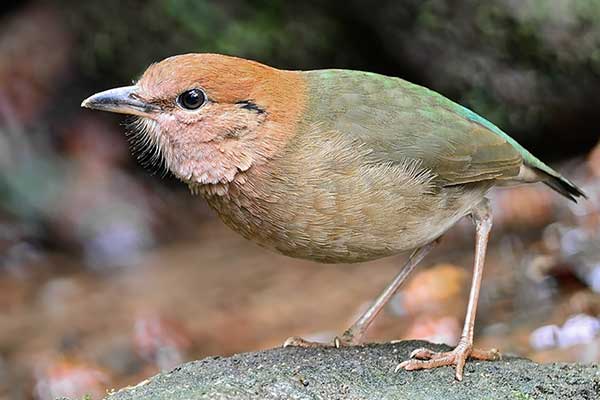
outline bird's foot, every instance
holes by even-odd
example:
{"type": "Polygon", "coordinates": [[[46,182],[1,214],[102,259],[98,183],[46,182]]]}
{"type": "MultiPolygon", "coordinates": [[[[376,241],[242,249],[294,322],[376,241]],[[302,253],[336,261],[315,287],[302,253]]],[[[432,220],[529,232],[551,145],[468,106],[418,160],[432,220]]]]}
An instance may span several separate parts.
{"type": "Polygon", "coordinates": [[[476,349],[470,344],[465,341],[461,341],[452,351],[446,352],[435,352],[426,348],[420,348],[413,351],[410,355],[410,359],[403,362],[398,365],[395,370],[396,372],[401,369],[410,370],[427,369],[436,368],[442,366],[455,366],[456,370],[456,379],[461,381],[463,377],[463,372],[465,364],[468,358],[483,360],[497,360],[501,359],[501,353],[496,349],[486,350],[476,349]]]}
{"type": "Polygon", "coordinates": [[[319,342],[309,341],[300,337],[290,337],[284,342],[283,347],[291,347],[314,348],[337,348],[351,346],[356,344],[350,339],[343,337],[345,336],[340,337],[336,336],[332,342],[326,343],[319,342]]]}

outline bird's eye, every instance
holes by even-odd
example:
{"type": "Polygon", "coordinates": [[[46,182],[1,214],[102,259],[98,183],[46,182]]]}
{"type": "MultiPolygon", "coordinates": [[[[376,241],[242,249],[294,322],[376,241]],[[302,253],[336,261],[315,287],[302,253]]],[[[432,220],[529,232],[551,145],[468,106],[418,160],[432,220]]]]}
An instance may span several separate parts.
{"type": "Polygon", "coordinates": [[[183,108],[189,110],[195,110],[204,104],[206,100],[206,96],[202,90],[198,89],[191,89],[180,94],[177,98],[177,103],[183,108]]]}

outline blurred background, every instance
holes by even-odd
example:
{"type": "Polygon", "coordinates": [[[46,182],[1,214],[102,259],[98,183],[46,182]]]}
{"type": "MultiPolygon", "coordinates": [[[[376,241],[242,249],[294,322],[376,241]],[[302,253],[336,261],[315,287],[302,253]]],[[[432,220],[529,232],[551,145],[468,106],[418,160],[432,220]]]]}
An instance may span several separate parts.
{"type": "MultiPolygon", "coordinates": [[[[292,334],[325,341],[344,330],[396,273],[405,258],[401,255],[366,264],[323,266],[270,253],[237,236],[217,220],[201,198],[193,196],[170,176],[152,176],[129,153],[121,117],[80,109],[81,100],[94,92],[130,83],[152,62],[173,54],[189,52],[216,52],[246,57],[287,69],[351,68],[397,76],[428,86],[488,118],[583,187],[591,199],[575,205],[540,185],[494,191],[491,195],[496,215],[478,314],[476,345],[493,347],[539,361],[600,362],[600,22],[600,3],[596,0],[500,0],[480,1],[403,0],[357,1],[220,0],[42,1],[3,2],[0,8],[0,399],[51,399],[60,395],[101,397],[107,390],[127,385],[187,360],[278,346],[292,334]]],[[[373,342],[415,337],[454,345],[461,331],[471,273],[474,228],[466,221],[449,232],[441,247],[421,265],[375,323],[369,337],[373,342]]]]}

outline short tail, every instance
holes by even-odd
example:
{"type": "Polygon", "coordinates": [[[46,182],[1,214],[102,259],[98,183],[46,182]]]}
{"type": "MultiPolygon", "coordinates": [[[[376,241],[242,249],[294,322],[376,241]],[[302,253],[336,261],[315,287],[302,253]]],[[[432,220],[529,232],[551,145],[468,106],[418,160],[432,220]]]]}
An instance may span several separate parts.
{"type": "Polygon", "coordinates": [[[587,195],[576,185],[572,182],[555,171],[549,168],[545,170],[539,168],[535,168],[542,179],[542,182],[557,192],[576,203],[578,198],[582,197],[588,199],[587,195]]]}

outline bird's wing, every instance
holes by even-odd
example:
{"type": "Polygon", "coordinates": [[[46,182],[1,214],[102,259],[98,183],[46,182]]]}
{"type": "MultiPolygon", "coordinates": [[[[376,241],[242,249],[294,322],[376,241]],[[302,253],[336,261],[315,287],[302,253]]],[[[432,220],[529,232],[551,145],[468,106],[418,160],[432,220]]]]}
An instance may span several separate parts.
{"type": "Polygon", "coordinates": [[[412,159],[419,160],[422,166],[435,174],[440,185],[455,185],[488,180],[516,178],[523,162],[522,155],[507,138],[493,131],[494,125],[463,107],[432,91],[397,78],[391,78],[376,74],[353,71],[331,70],[310,72],[308,76],[313,106],[308,111],[311,120],[323,123],[329,128],[352,136],[369,147],[375,160],[383,162],[405,162],[412,159]]]}

